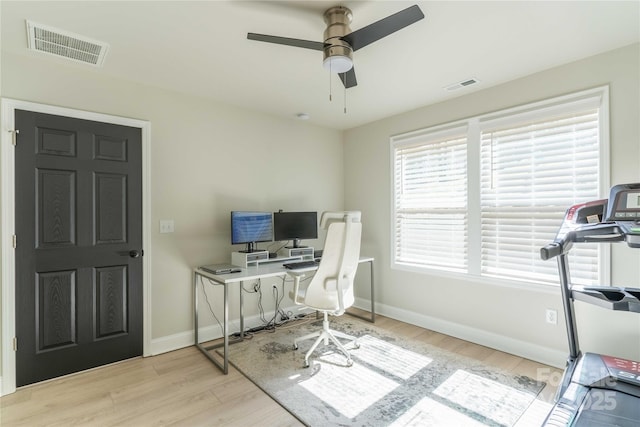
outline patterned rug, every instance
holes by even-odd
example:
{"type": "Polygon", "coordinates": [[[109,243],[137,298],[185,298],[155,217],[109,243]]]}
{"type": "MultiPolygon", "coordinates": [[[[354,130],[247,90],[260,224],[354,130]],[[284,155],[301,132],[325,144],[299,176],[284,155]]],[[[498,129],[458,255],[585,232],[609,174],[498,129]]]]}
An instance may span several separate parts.
{"type": "Polygon", "coordinates": [[[524,376],[519,376],[483,365],[479,362],[426,344],[397,337],[366,322],[348,316],[330,317],[331,328],[360,338],[360,349],[347,346],[355,363],[347,368],[345,357],[339,353],[333,345],[318,347],[310,360],[311,367],[303,368],[304,356],[314,340],[301,341],[298,350],[292,350],[294,338],[322,329],[321,320],[310,322],[259,334],[246,341],[230,346],[230,363],[303,423],[312,426],[514,426],[546,384],[524,376]]]}

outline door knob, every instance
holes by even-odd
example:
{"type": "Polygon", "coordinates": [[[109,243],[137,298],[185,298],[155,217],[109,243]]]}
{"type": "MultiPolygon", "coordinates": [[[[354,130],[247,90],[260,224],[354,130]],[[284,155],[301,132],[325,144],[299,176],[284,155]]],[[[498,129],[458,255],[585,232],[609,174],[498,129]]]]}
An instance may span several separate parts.
{"type": "Polygon", "coordinates": [[[136,250],[132,250],[129,252],[129,256],[132,258],[136,258],[140,257],[143,253],[144,252],[136,250]]]}

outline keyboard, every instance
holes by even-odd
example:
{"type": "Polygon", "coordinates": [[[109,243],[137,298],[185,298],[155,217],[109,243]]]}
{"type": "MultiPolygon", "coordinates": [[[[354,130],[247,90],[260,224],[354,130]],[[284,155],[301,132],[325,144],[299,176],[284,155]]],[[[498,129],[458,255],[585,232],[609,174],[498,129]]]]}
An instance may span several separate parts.
{"type": "Polygon", "coordinates": [[[307,261],[299,261],[284,263],[283,266],[287,269],[300,269],[317,267],[320,264],[316,261],[314,260],[311,260],[307,261]]]}

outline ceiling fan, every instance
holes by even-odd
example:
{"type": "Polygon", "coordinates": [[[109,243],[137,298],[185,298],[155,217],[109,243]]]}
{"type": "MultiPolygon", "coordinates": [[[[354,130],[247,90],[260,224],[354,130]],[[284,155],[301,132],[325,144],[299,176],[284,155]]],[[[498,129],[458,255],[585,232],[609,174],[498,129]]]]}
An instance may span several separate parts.
{"type": "Polygon", "coordinates": [[[253,33],[247,33],[247,39],[323,51],[324,55],[323,66],[331,71],[338,74],[346,89],[356,86],[357,82],[352,57],[352,53],[372,43],[424,18],[424,14],[416,4],[410,7],[357,30],[352,32],[349,26],[352,20],[352,13],[350,9],[342,6],[331,7],[324,12],[324,20],[327,25],[324,35],[324,42],[320,42],[253,33]]]}

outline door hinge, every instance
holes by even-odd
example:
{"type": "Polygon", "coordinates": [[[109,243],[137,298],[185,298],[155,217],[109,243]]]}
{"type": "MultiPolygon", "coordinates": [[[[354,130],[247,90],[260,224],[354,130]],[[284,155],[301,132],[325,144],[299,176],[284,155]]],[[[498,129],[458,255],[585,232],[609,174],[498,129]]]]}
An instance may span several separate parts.
{"type": "Polygon", "coordinates": [[[17,337],[14,337],[13,340],[13,351],[17,351],[18,347],[18,341],[17,337]]]}
{"type": "Polygon", "coordinates": [[[15,250],[17,247],[17,235],[14,234],[12,237],[12,245],[15,250]]]}
{"type": "Polygon", "coordinates": [[[12,133],[12,145],[15,146],[17,145],[17,135],[21,132],[17,129],[8,131],[12,133]]]}

